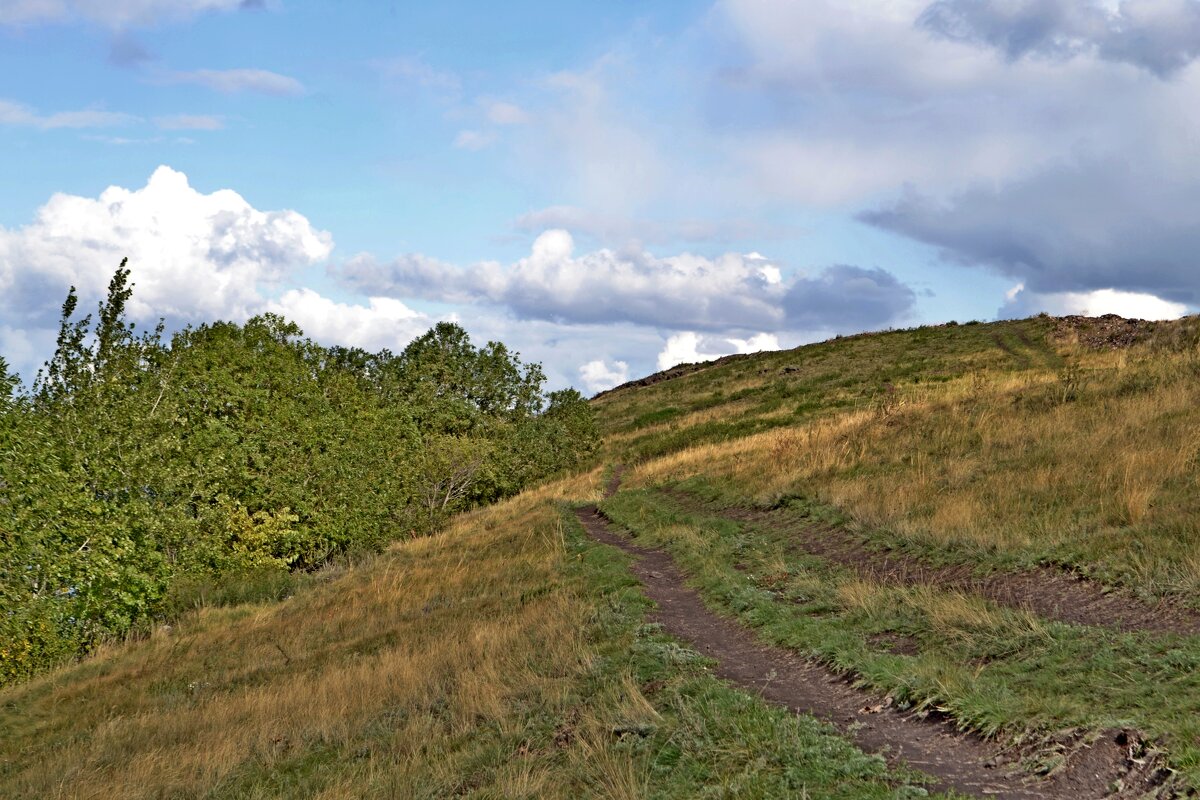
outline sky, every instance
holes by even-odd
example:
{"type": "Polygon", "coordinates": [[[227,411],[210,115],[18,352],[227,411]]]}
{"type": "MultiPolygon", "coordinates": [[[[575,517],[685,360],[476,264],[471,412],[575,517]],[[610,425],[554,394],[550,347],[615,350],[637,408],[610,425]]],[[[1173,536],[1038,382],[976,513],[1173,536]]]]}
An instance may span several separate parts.
{"type": "Polygon", "coordinates": [[[1200,310],[1200,0],[748,0],[575,3],[511,0],[507,3],[268,0],[0,0],[0,354],[28,382],[52,351],[60,305],[73,284],[85,309],[95,308],[121,258],[128,256],[135,288],[130,315],[143,326],[164,318],[169,328],[278,312],[321,343],[396,350],[440,320],[459,322],[479,343],[496,338],[545,367],[551,385],[592,393],[677,363],[804,344],[841,333],[1051,312],[1170,318],[1200,310]]]}

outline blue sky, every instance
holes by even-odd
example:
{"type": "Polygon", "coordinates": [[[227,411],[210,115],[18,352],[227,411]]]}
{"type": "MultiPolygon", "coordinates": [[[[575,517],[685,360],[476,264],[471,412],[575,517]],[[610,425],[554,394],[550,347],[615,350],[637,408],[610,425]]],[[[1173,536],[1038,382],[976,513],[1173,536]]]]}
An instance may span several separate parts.
{"type": "Polygon", "coordinates": [[[294,0],[0,0],[0,351],[28,380],[52,345],[57,308],[71,283],[93,304],[122,255],[130,255],[136,283],[134,315],[175,325],[275,311],[291,317],[320,342],[396,349],[439,319],[456,319],[479,339],[498,338],[545,365],[553,383],[594,391],[682,360],[794,345],[856,330],[1048,312],[1175,316],[1197,308],[1200,182],[1200,4],[1195,0],[931,0],[513,3],[301,2],[294,0]]]}

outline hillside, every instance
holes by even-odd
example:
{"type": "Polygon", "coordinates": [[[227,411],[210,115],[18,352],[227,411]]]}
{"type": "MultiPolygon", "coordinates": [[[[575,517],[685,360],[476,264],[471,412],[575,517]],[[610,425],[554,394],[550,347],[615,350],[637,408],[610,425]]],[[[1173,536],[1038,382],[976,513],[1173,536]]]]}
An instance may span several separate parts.
{"type": "Polygon", "coordinates": [[[943,791],[1014,797],[1186,796],[1200,786],[1200,510],[1197,506],[1200,370],[1196,323],[1036,318],[878,333],[683,368],[596,397],[603,444],[594,468],[455,518],[444,531],[305,578],[284,601],[211,607],[0,694],[0,797],[908,797],[943,791]]]}

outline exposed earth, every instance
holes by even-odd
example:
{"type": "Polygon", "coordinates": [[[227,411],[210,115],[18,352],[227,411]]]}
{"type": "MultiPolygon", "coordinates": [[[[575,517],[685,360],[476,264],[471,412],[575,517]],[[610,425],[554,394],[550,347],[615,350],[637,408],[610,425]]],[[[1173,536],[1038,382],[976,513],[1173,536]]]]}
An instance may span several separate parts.
{"type": "Polygon", "coordinates": [[[764,510],[745,508],[715,509],[687,492],[671,490],[665,493],[688,511],[714,514],[746,524],[768,527],[785,534],[794,549],[839,564],[872,581],[888,585],[923,585],[978,595],[1000,605],[1029,611],[1046,619],[1075,624],[1108,627],[1116,630],[1200,635],[1200,613],[1168,599],[1152,605],[1124,593],[1098,584],[1075,572],[1046,567],[1023,571],[979,575],[971,565],[934,566],[908,554],[870,548],[850,531],[835,525],[814,522],[784,510],[764,510]]]}

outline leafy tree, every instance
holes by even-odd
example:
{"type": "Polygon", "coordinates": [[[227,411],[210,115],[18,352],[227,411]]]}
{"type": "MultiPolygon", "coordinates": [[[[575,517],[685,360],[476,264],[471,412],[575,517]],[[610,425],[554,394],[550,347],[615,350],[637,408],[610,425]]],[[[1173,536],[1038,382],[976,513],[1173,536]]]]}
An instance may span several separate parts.
{"type": "Polygon", "coordinates": [[[30,397],[17,396],[15,379],[0,359],[0,609],[0,683],[21,679],[110,637],[124,635],[187,604],[180,593],[244,574],[311,569],[342,553],[377,549],[392,538],[432,532],[450,513],[503,497],[590,456],[597,438],[591,409],[573,389],[543,395],[544,373],[497,341],[476,348],[461,326],[441,322],[398,354],[319,346],[290,321],[269,313],[239,324],[216,322],[183,329],[165,340],[163,323],[140,334],[125,318],[133,287],[127,262],[121,262],[95,315],[76,319],[78,299],[73,287],[64,301],[54,355],[40,372],[30,397]]]}

